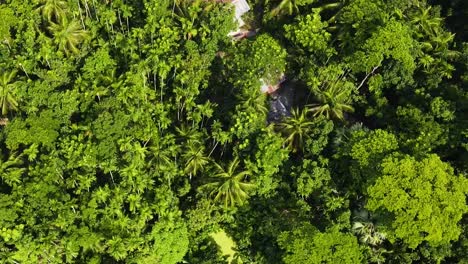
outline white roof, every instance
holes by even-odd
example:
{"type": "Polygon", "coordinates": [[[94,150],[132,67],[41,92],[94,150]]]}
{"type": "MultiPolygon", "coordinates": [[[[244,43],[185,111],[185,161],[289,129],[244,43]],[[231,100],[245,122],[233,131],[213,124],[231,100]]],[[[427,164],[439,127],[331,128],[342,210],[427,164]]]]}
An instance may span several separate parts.
{"type": "Polygon", "coordinates": [[[237,27],[236,31],[233,31],[229,32],[228,36],[233,36],[240,33],[240,27],[241,27],[246,23],[242,20],[241,16],[250,10],[250,8],[246,0],[233,0],[230,2],[234,5],[235,9],[235,16],[234,18],[237,22],[237,27]]]}
{"type": "Polygon", "coordinates": [[[241,16],[250,10],[250,8],[246,0],[233,0],[232,3],[235,7],[235,15],[236,19],[240,19],[241,16]]]}

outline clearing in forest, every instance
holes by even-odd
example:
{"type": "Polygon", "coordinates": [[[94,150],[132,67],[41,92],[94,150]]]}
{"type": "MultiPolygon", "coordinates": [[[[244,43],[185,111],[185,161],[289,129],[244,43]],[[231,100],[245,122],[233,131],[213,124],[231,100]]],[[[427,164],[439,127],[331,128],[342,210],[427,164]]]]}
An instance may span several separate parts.
{"type": "Polygon", "coordinates": [[[235,252],[234,248],[236,247],[235,242],[226,234],[224,230],[221,229],[220,231],[211,233],[211,236],[215,241],[220,248],[223,255],[227,255],[228,257],[228,263],[231,263],[233,260],[235,252]]]}

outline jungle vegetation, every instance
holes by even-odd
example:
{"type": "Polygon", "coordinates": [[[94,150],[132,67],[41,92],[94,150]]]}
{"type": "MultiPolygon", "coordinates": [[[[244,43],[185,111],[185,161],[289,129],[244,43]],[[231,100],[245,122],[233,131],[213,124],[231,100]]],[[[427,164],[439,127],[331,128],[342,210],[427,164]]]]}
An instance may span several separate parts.
{"type": "Polygon", "coordinates": [[[463,0],[247,0],[252,10],[243,16],[246,26],[257,31],[256,36],[236,41],[226,35],[237,28],[232,5],[216,0],[0,0],[0,263],[228,263],[302,264],[327,263],[468,263],[468,4],[463,0]],[[273,80],[283,73],[296,96],[290,113],[274,123],[267,120],[271,97],[260,92],[261,80],[273,80]],[[219,234],[234,247],[234,255],[225,256],[212,235],[219,234]]]}

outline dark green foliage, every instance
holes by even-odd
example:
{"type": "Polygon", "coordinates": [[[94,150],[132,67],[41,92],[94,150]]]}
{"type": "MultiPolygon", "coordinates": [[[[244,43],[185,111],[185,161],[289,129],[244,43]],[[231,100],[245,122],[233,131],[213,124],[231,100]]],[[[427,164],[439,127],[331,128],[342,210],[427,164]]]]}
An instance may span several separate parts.
{"type": "Polygon", "coordinates": [[[234,263],[467,263],[468,211],[466,204],[468,191],[468,49],[466,26],[468,6],[462,1],[408,0],[246,0],[252,9],[242,17],[250,37],[236,41],[227,35],[237,29],[236,10],[228,1],[182,0],[72,0],[3,0],[0,9],[0,263],[227,263],[227,259],[211,236],[222,229],[236,243],[234,263]],[[283,118],[272,124],[268,119],[271,99],[284,103],[283,118]],[[276,85],[287,78],[275,95],[262,94],[261,85],[276,85]]]}

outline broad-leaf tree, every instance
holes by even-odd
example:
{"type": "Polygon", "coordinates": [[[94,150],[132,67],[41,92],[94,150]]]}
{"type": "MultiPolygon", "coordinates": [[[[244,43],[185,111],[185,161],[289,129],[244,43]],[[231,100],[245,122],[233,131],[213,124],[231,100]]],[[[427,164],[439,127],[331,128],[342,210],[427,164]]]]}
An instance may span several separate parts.
{"type": "Polygon", "coordinates": [[[304,223],[300,226],[292,231],[282,233],[278,239],[278,243],[286,252],[283,258],[284,262],[288,264],[299,263],[305,263],[309,264],[320,263],[346,263],[353,264],[362,262],[363,258],[357,239],[351,234],[340,231],[338,227],[334,226],[322,233],[309,223],[304,223]]]}
{"type": "Polygon", "coordinates": [[[466,203],[466,196],[468,192],[468,180],[462,176],[455,175],[452,166],[440,160],[437,155],[432,154],[420,160],[407,156],[402,158],[390,157],[384,160],[382,164],[382,175],[373,186],[368,187],[369,198],[366,207],[370,210],[381,213],[383,218],[388,219],[388,227],[392,232],[388,235],[391,241],[399,239],[408,244],[410,248],[415,248],[425,241],[433,245],[443,245],[457,239],[461,232],[459,222],[468,210],[466,203]]]}

